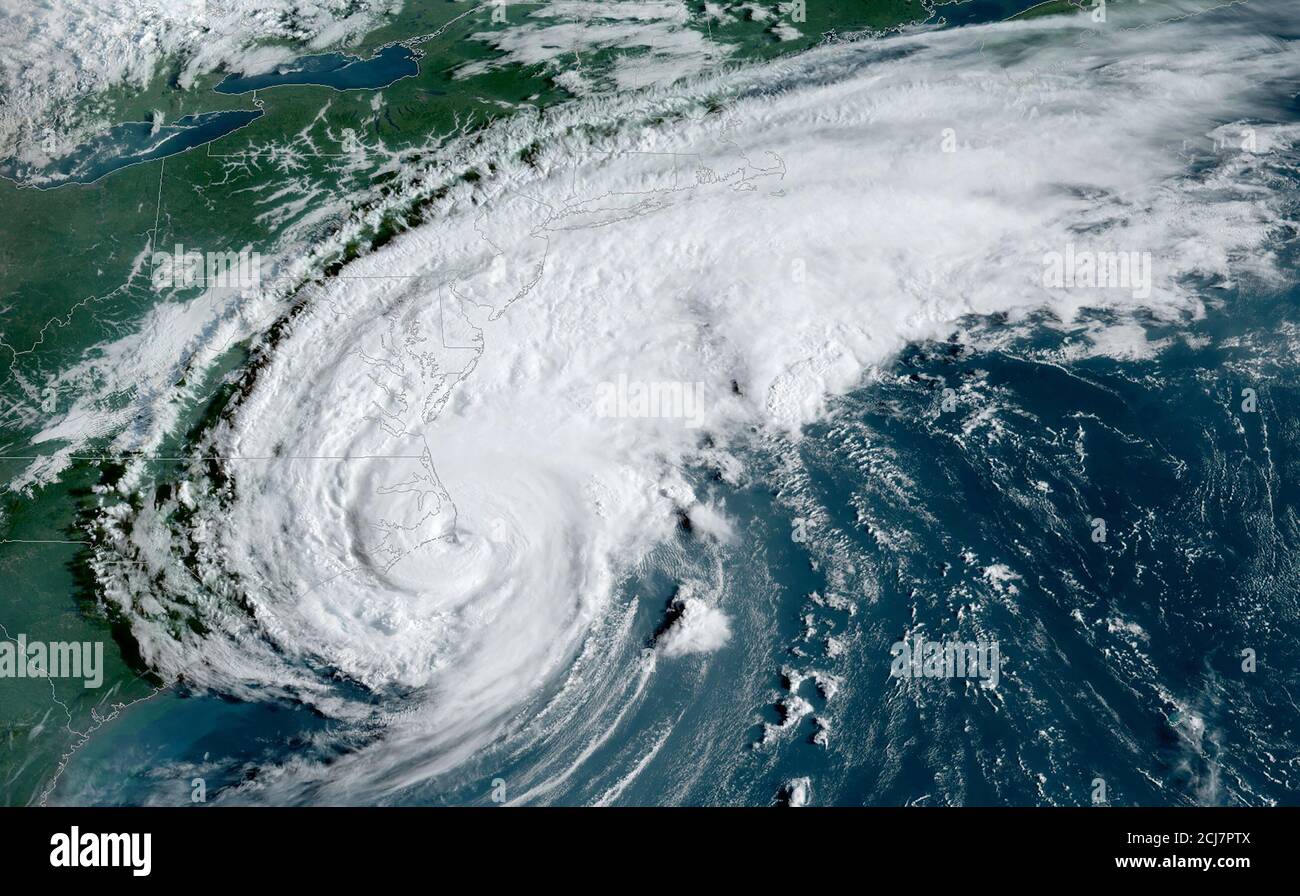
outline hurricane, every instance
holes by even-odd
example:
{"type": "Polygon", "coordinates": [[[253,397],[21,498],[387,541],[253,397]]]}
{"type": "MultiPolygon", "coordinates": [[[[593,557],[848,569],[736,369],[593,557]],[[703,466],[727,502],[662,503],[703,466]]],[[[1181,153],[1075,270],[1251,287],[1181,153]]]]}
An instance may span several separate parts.
{"type": "MultiPolygon", "coordinates": [[[[419,220],[327,272],[306,272],[274,296],[211,292],[166,309],[191,357],[216,364],[216,345],[247,337],[251,348],[197,424],[179,433],[173,408],[192,399],[199,361],[135,394],[129,440],[181,447],[165,465],[126,451],[86,517],[92,590],[162,688],[295,715],[264,747],[174,755],[113,785],[73,771],[64,786],[109,800],[173,801],[190,769],[208,768],[219,802],[388,803],[544,803],[1086,802],[1096,777],[1133,800],[1276,801],[1296,782],[1264,757],[1294,755],[1297,741],[1272,724],[1273,696],[1244,697],[1226,736],[1223,697],[1239,649],[1273,644],[1270,620],[1294,618],[1293,571],[1266,560],[1268,539],[1293,539],[1294,506],[1284,472],[1251,479],[1237,450],[1291,464],[1292,424],[1257,437],[1238,407],[1241,387],[1293,384],[1262,360],[1295,339],[1294,323],[1252,325],[1252,310],[1285,306],[1295,225],[1300,60],[1291,8],[1253,4],[1184,16],[1138,6],[1126,27],[1101,29],[1087,14],[902,31],[704,71],[617,93],[598,90],[449,137],[430,159],[394,158],[395,187],[357,220],[416,202],[419,220]],[[942,692],[890,677],[890,645],[914,636],[1000,643],[1000,682],[956,681],[942,692]],[[1255,595],[1233,604],[1230,623],[1194,613],[1179,597],[1198,590],[1152,554],[1208,563],[1255,595]],[[1215,385],[1197,355],[1236,349],[1246,372],[1215,385]],[[1213,513],[1264,493],[1276,501],[1268,519],[1234,523],[1213,513]],[[1218,629],[1224,656],[1198,664],[1176,645],[1218,629]],[[1214,560],[1202,533],[1227,526],[1250,543],[1214,560]],[[1164,478],[1197,485],[1200,501],[1174,505],[1164,478]],[[1123,475],[1139,476],[1152,493],[1110,494],[1123,475]]],[[[99,393],[153,365],[148,327],[117,337],[83,366],[117,358],[99,393]]],[[[44,429],[75,453],[77,405],[44,429]]],[[[297,232],[279,258],[312,251],[297,232]]]]}

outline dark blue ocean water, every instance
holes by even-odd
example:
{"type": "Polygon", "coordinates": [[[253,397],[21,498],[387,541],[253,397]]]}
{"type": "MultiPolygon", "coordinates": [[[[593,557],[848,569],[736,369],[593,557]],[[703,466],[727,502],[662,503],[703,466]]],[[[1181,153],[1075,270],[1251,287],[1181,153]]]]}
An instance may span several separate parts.
{"type": "Polygon", "coordinates": [[[1004,343],[995,351],[970,350],[957,344],[916,346],[903,355],[887,383],[851,396],[835,421],[815,428],[800,453],[809,473],[804,489],[852,546],[831,553],[864,557],[880,590],[863,623],[878,657],[843,722],[884,751],[874,761],[865,752],[830,775],[836,802],[932,803],[1089,803],[1100,778],[1111,802],[1123,804],[1295,802],[1297,649],[1296,452],[1295,295],[1234,297],[1204,321],[1174,327],[1146,320],[1147,338],[1168,346],[1149,359],[1088,358],[1062,361],[1081,340],[1040,325],[1027,333],[994,320],[978,323],[976,337],[1004,343]],[[936,640],[997,640],[1004,662],[997,701],[959,681],[896,682],[883,676],[885,645],[920,630],[936,640]],[[926,413],[945,387],[957,393],[956,410],[926,413]],[[998,587],[995,563],[1016,576],[998,587]],[[1247,650],[1254,652],[1254,672],[1243,669],[1247,650]],[[1105,541],[1093,538],[1103,519],[1105,541]]]}
{"type": "MultiPolygon", "coordinates": [[[[660,658],[643,687],[604,704],[593,687],[589,717],[545,738],[516,737],[446,776],[393,796],[395,803],[491,803],[493,780],[526,791],[540,778],[562,776],[562,783],[529,801],[653,803],[765,803],[777,800],[788,782],[806,776],[818,804],[1089,804],[1102,781],[1109,804],[1293,803],[1297,801],[1300,575],[1294,550],[1300,538],[1299,293],[1227,295],[1202,321],[1136,321],[1156,347],[1145,357],[1089,357],[1084,328],[1127,323],[1100,316],[1078,322],[970,320],[959,340],[911,346],[875,381],[843,399],[798,441],[764,439],[747,449],[748,478],[734,486],[701,468],[697,486],[725,505],[741,537],[719,557],[689,529],[628,587],[619,604],[634,615],[630,636],[611,660],[613,681],[632,682],[682,581],[714,578],[734,630],[728,646],[706,657],[660,658]],[[995,640],[1004,660],[997,692],[960,680],[901,681],[889,676],[891,643],[918,632],[933,640],[995,640]],[[839,682],[831,696],[801,675],[815,670],[839,682]],[[791,715],[795,722],[763,743],[765,727],[791,715]],[[789,711],[794,695],[806,699],[809,712],[789,711]],[[1254,671],[1243,669],[1245,650],[1254,651],[1254,671]],[[826,746],[813,740],[827,726],[826,746]]],[[[168,693],[107,727],[69,764],[55,797],[75,802],[190,802],[190,775],[202,772],[210,801],[297,756],[325,761],[372,741],[374,733],[346,732],[305,710],[168,693]]]]}
{"type": "MultiPolygon", "coordinates": [[[[811,803],[833,805],[1066,805],[1300,804],[1300,645],[1300,567],[1295,558],[1300,536],[1300,291],[1248,284],[1239,289],[1199,288],[1210,306],[1201,320],[1120,319],[1097,311],[1077,321],[970,319],[951,340],[912,345],[795,440],[755,433],[738,449],[747,473],[732,483],[707,465],[691,471],[697,493],[725,506],[738,538],[723,550],[687,527],[625,586],[610,613],[630,621],[590,673],[563,725],[535,730],[527,720],[558,699],[555,686],[538,695],[506,738],[449,773],[388,796],[393,803],[492,804],[495,798],[566,804],[764,804],[782,801],[792,782],[807,778],[811,803]],[[1003,662],[996,690],[953,679],[903,681],[890,676],[891,644],[917,635],[933,640],[997,642],[1003,662]],[[687,583],[710,590],[731,621],[732,639],[708,656],[655,657],[652,644],[687,583]],[[1096,353],[1089,333],[1121,333],[1131,352],[1096,353]]],[[[254,801],[296,766],[316,766],[306,784],[273,791],[274,801],[349,802],[344,765],[358,750],[383,749],[383,729],[349,729],[298,706],[238,703],[175,689],[131,709],[102,729],[68,762],[52,802],[190,804],[199,777],[208,802],[254,801]]]]}

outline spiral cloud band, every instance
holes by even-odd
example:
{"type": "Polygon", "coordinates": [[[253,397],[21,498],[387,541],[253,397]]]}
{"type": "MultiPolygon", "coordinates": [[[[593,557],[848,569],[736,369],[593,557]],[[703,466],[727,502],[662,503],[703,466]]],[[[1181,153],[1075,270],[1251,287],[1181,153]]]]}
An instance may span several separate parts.
{"type": "MultiPolygon", "coordinates": [[[[968,316],[1043,312],[1068,323],[1083,306],[1175,318],[1204,310],[1190,285],[1272,275],[1266,240],[1285,219],[1270,190],[1270,170],[1291,160],[1295,132],[1263,123],[1277,83],[1300,70],[1294,49],[1192,21],[1098,38],[1084,18],[926,33],[840,45],[619,100],[595,97],[489,134],[482,178],[451,183],[423,224],[308,290],[197,452],[205,457],[175,487],[105,512],[99,574],[154,669],[193,685],[247,698],[298,700],[371,736],[330,770],[322,799],[381,795],[451,770],[502,737],[526,738],[532,712],[566,717],[605,683],[623,705],[590,724],[615,725],[658,665],[704,660],[728,639],[736,595],[700,587],[655,650],[629,643],[620,588],[689,519],[702,553],[728,549],[728,518],[701,493],[692,468],[743,476],[733,445],[755,433],[786,441],[911,340],[950,335],[968,316]],[[1044,258],[1130,252],[1151,260],[1147,288],[1078,276],[1070,287],[1044,284],[1044,258]]],[[[1096,342],[1124,351],[1123,325],[1096,342]]],[[[287,780],[324,778],[321,769],[297,767],[287,780]]]]}

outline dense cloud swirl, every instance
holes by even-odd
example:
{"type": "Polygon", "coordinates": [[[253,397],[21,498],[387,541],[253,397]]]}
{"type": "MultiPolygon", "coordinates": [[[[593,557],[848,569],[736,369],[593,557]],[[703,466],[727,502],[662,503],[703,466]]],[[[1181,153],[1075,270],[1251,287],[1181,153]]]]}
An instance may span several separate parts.
{"type": "MultiPolygon", "coordinates": [[[[107,596],[125,613],[147,661],[164,675],[245,698],[283,696],[378,733],[365,749],[331,767],[327,800],[376,796],[448,770],[523,723],[516,714],[546,692],[550,711],[603,681],[640,682],[662,664],[727,643],[727,612],[701,587],[655,653],[629,648],[617,619],[619,585],[688,516],[707,550],[726,549],[727,519],[696,497],[683,468],[698,462],[735,474],[728,443],[755,429],[789,438],[910,340],[947,334],[969,316],[1047,309],[1067,321],[1084,305],[1172,317],[1200,314],[1202,297],[1189,287],[1271,275],[1266,242],[1283,218],[1268,172],[1292,150],[1293,131],[1265,125],[1276,82],[1300,71],[1295,49],[1194,21],[1098,40],[1083,19],[919,34],[830,48],[627,100],[589,99],[493,136],[495,171],[452,190],[428,221],[308,293],[223,419],[202,440],[205,456],[182,485],[146,499],[143,511],[108,510],[99,569],[107,596]],[[1063,253],[1133,253],[1150,261],[1149,284],[1044,285],[1045,258],[1063,253]],[[1214,139],[1222,149],[1193,165],[1182,141],[1214,139]]],[[[1123,349],[1122,328],[1098,340],[1123,349]]]]}

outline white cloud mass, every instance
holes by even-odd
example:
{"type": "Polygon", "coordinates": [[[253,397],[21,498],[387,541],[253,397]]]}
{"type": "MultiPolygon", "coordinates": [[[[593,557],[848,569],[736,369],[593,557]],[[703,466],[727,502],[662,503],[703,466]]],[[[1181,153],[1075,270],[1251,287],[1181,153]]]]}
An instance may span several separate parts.
{"type": "MultiPolygon", "coordinates": [[[[1281,193],[1269,170],[1294,149],[1295,129],[1257,125],[1269,152],[1205,151],[1195,167],[1179,147],[1226,123],[1266,117],[1277,83],[1300,73],[1296,49],[1226,25],[1203,29],[1196,20],[1092,40],[1085,17],[910,35],[817,51],[640,95],[582,100],[540,118],[508,121],[465,150],[465,163],[496,162],[494,176],[452,187],[422,226],[358,261],[318,291],[262,367],[250,394],[210,438],[210,453],[273,459],[229,466],[229,483],[194,479],[188,493],[198,507],[183,524],[167,521],[173,506],[147,492],[141,514],[110,510],[101,578],[155,668],[247,698],[286,692],[337,718],[374,721],[385,696],[401,696],[402,717],[386,717],[380,742],[321,771],[321,799],[367,799],[450,769],[505,732],[514,713],[546,684],[559,682],[543,724],[558,725],[582,694],[625,704],[632,698],[609,660],[625,639],[615,596],[626,573],[676,531],[683,466],[700,457],[699,433],[676,420],[601,418],[590,409],[596,385],[625,375],[649,382],[704,383],[704,428],[721,445],[749,428],[790,436],[910,340],[951,334],[966,315],[1048,310],[1067,321],[1084,305],[1170,317],[1203,313],[1204,296],[1188,282],[1274,275],[1268,241],[1283,220],[1281,193]],[[1152,253],[1153,289],[1140,301],[1127,290],[1044,290],[1041,258],[1067,244],[1152,253]],[[378,704],[338,685],[339,675],[382,697],[378,704]],[[726,115],[704,115],[706,101],[728,96],[726,115]],[[636,123],[657,110],[667,121],[649,129],[636,123]],[[956,132],[957,152],[942,151],[944,129],[956,132]],[[201,625],[174,626],[174,613],[201,625]]],[[[105,357],[144,356],[118,344],[105,357]]]]}

